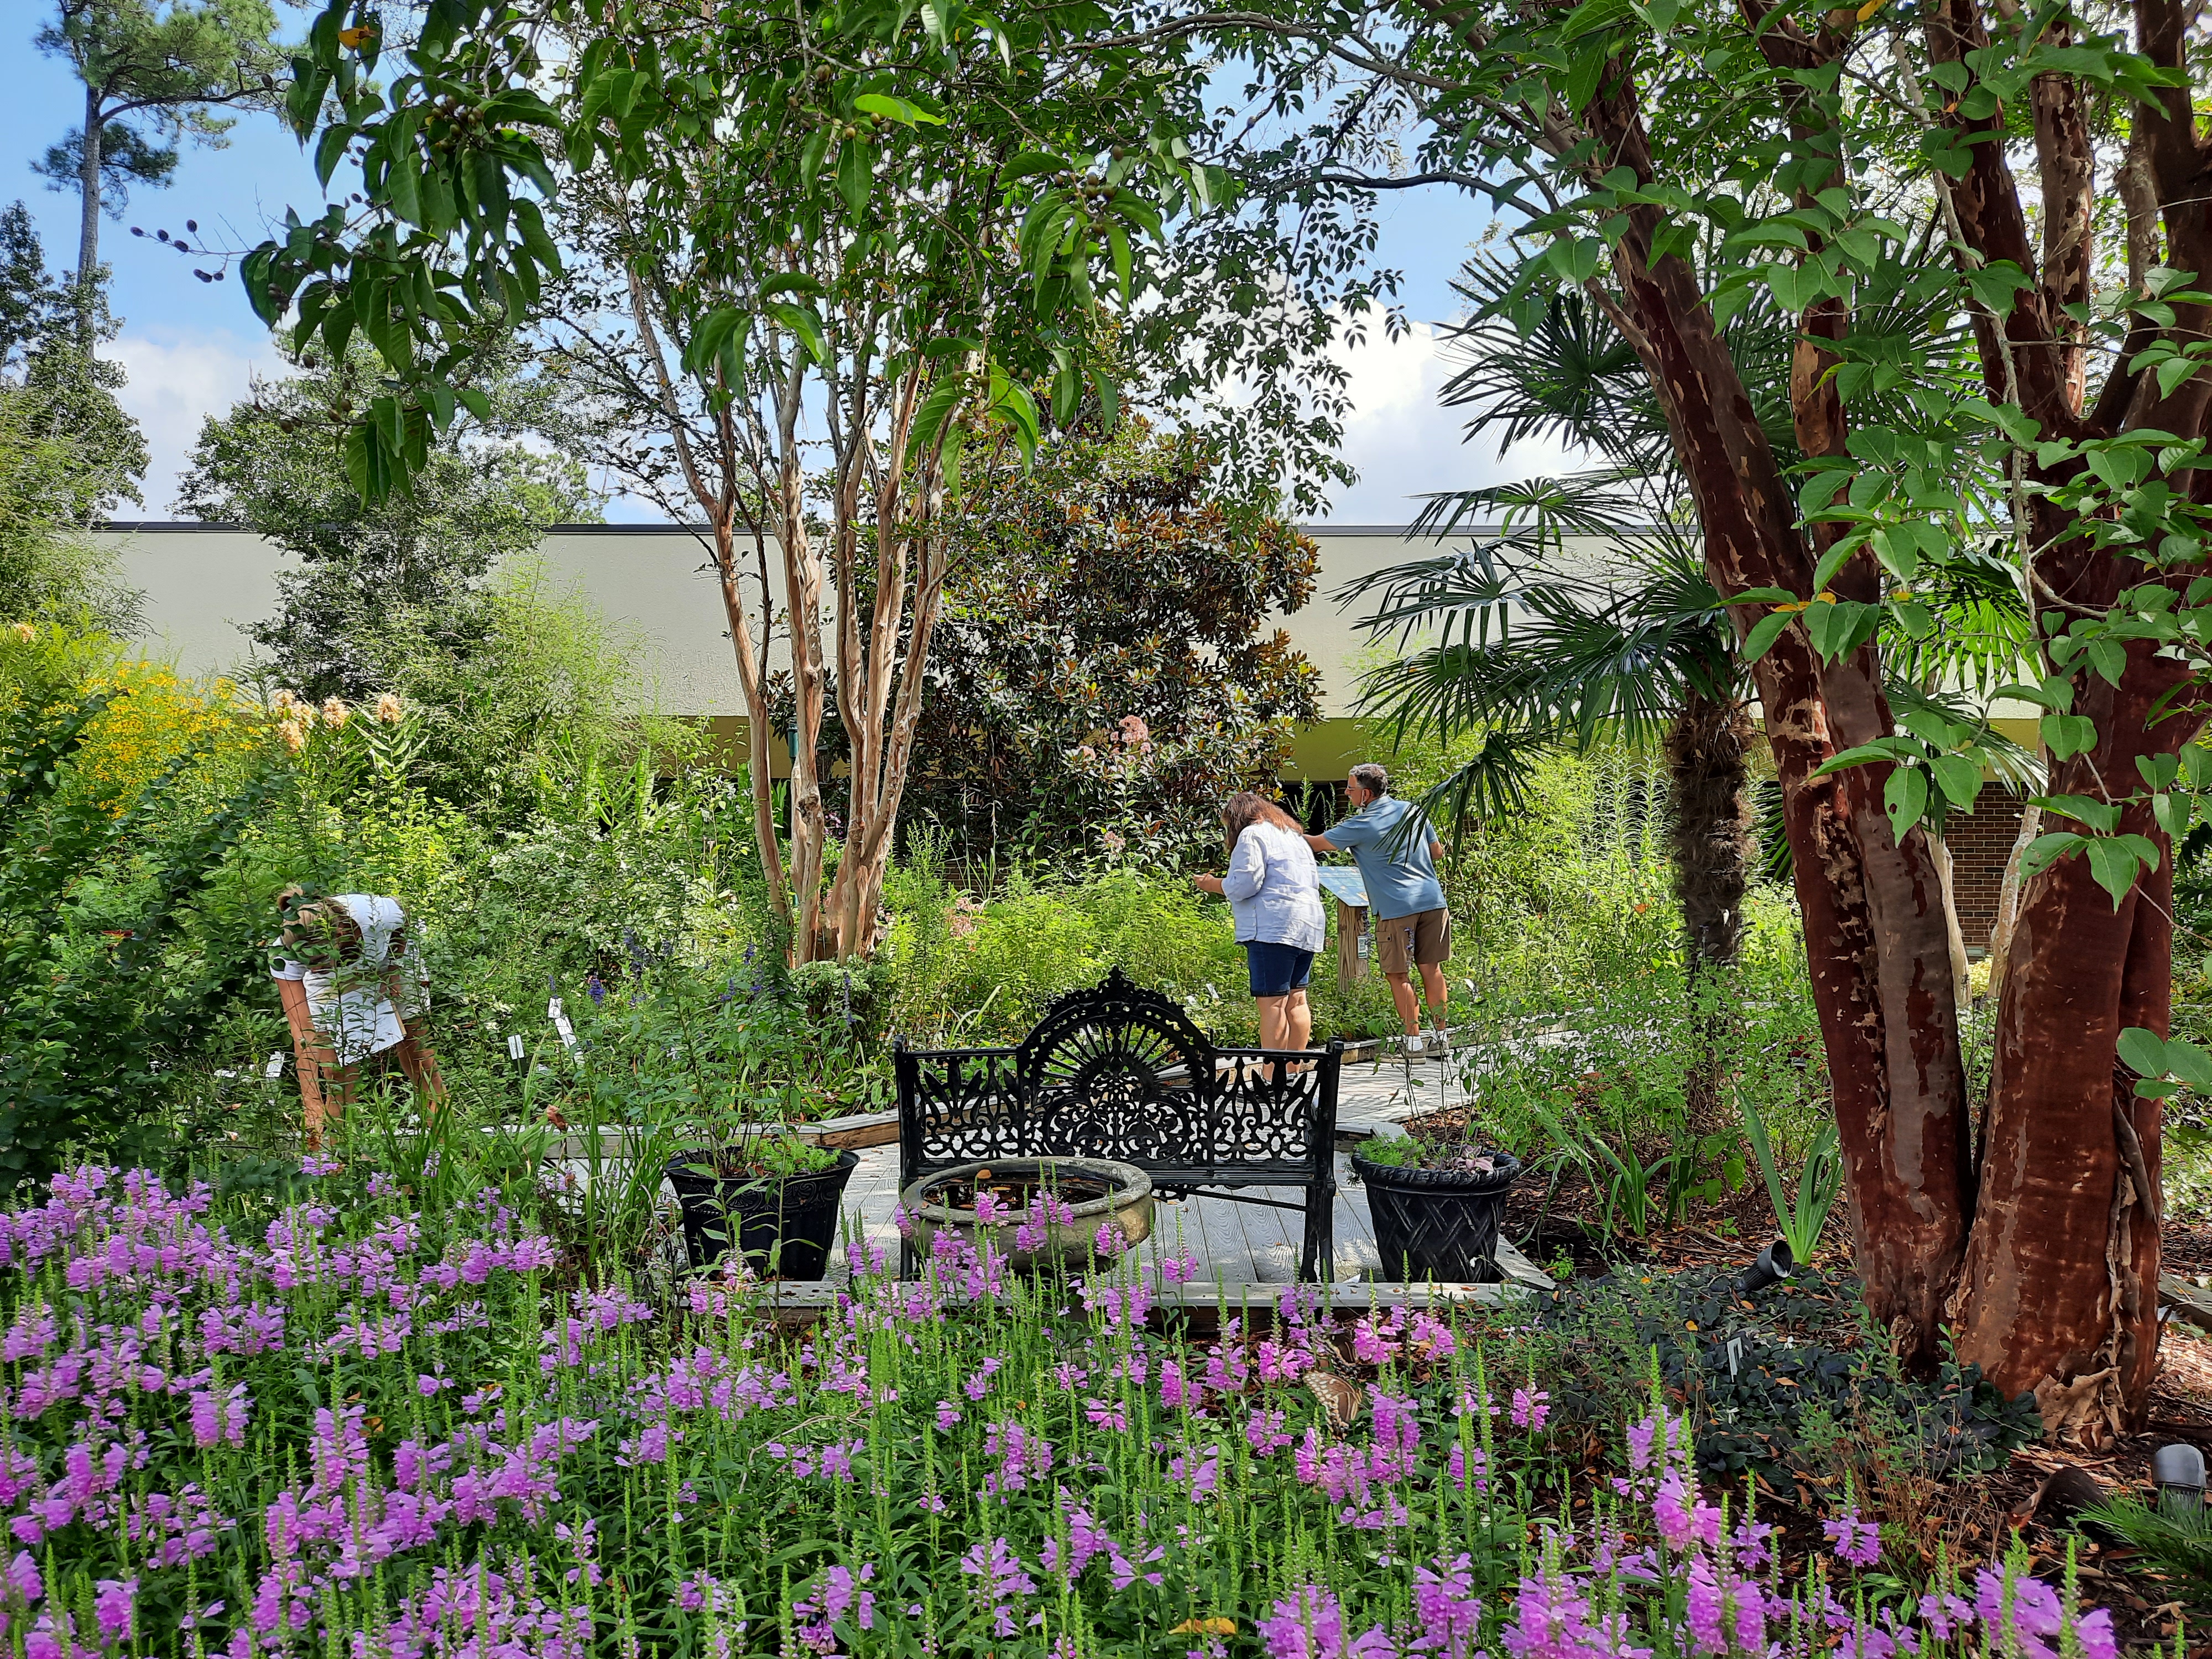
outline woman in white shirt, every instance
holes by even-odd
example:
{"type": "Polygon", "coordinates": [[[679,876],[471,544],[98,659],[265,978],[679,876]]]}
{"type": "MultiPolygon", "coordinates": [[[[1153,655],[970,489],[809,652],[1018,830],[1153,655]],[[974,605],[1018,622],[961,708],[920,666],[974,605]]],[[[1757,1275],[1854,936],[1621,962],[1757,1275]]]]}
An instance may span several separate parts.
{"type": "Polygon", "coordinates": [[[1316,861],[1300,823],[1281,806],[1251,791],[1234,795],[1222,811],[1230,858],[1226,876],[1194,878],[1199,890],[1223,894],[1231,902],[1238,941],[1246,946],[1249,988],[1258,1006],[1261,1047],[1302,1051],[1308,1047],[1312,1021],[1306,988],[1314,957],[1324,943],[1325,921],[1316,861]]]}
{"type": "Polygon", "coordinates": [[[355,1095],[362,1062],[388,1054],[432,1107],[443,1101],[445,1087],[422,1022],[428,1002],[427,975],[409,935],[407,918],[396,899],[355,893],[316,899],[295,886],[278,896],[283,922],[272,971],[294,1038],[309,1149],[319,1149],[325,1126],[342,1115],[355,1095]]]}

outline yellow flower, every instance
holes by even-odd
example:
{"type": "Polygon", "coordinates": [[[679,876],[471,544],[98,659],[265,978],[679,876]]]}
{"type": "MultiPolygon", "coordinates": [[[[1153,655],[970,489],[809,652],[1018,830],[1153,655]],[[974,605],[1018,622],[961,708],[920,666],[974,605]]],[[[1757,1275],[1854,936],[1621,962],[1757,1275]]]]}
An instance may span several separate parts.
{"type": "Polygon", "coordinates": [[[394,692],[386,691],[379,695],[374,706],[374,717],[378,723],[386,725],[397,724],[404,716],[404,711],[401,698],[394,692]]]}
{"type": "Polygon", "coordinates": [[[77,757],[78,769],[103,799],[119,806],[152,781],[178,756],[198,746],[216,753],[246,749],[254,738],[252,712],[229,681],[192,682],[182,679],[167,667],[143,661],[123,663],[88,681],[83,690],[121,693],[93,720],[77,757]]]}
{"type": "Polygon", "coordinates": [[[279,733],[288,750],[294,754],[301,753],[306,744],[307,733],[304,724],[288,720],[278,726],[279,733]]]}
{"type": "Polygon", "coordinates": [[[334,729],[343,727],[349,717],[352,711],[342,699],[333,695],[325,700],[321,708],[321,715],[324,721],[334,729]]]}
{"type": "Polygon", "coordinates": [[[19,621],[12,624],[12,630],[19,641],[27,644],[35,641],[37,630],[33,625],[27,622],[19,621]]]}

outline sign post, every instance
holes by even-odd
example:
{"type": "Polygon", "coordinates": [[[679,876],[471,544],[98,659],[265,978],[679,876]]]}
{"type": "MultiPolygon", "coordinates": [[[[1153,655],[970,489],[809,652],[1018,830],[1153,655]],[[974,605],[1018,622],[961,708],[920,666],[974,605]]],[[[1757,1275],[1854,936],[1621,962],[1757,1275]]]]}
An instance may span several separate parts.
{"type": "Polygon", "coordinates": [[[1360,872],[1355,867],[1323,866],[1318,872],[1320,885],[1335,902],[1337,928],[1337,973],[1340,991],[1367,975],[1371,953],[1371,939],[1368,927],[1368,901],[1360,872]]]}

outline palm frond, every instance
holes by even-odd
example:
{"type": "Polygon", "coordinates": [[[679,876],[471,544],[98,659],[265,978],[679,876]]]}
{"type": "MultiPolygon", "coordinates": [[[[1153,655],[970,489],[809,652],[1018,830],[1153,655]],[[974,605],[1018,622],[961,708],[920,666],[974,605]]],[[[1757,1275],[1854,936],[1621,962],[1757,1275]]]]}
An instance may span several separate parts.
{"type": "Polygon", "coordinates": [[[2015,569],[2007,560],[1984,547],[1970,547],[1927,568],[1915,584],[1914,596],[1935,614],[1936,628],[1925,639],[1913,640],[1894,628],[1884,631],[1883,654],[1893,677],[1925,688],[1961,684],[1985,695],[1999,685],[2036,677],[2033,617],[2015,569]]]}
{"type": "Polygon", "coordinates": [[[1487,731],[1474,754],[1454,767],[1414,804],[1430,822],[1457,829],[1469,819],[1491,820],[1524,810],[1536,760],[1558,748],[1555,734],[1541,728],[1499,726],[1487,731]]]}
{"type": "Polygon", "coordinates": [[[1603,738],[1645,742],[1672,720],[1690,691],[1718,699],[1736,696],[1741,680],[1730,629],[1692,541],[1674,526],[1615,542],[1606,562],[1570,562],[1547,556],[1547,546],[1497,541],[1377,572],[1347,589],[1348,596],[1379,591],[1382,600],[1361,627],[1399,638],[1402,653],[1363,678],[1360,710],[1395,727],[1449,740],[1479,726],[1548,731],[1583,749],[1603,738]]]}
{"type": "Polygon", "coordinates": [[[1653,472],[1663,466],[1668,436],[1652,401],[1644,368],[1633,349],[1593,302],[1579,290],[1567,289],[1545,297],[1525,329],[1506,317],[1517,280],[1514,266],[1480,254],[1466,264],[1455,289],[1468,302],[1474,320],[1452,331],[1448,352],[1463,365],[1444,385],[1440,397],[1447,407],[1477,409],[1467,428],[1467,440],[1495,431],[1500,454],[1516,442],[1537,437],[1560,440],[1653,472]]]}
{"type": "Polygon", "coordinates": [[[1899,717],[1925,711],[1956,725],[1977,727],[1975,740],[1988,756],[1999,781],[2016,789],[2041,790],[2045,781],[2045,766],[2039,756],[1996,730],[1984,708],[1954,690],[1924,690],[1906,680],[1892,677],[1884,688],[1893,714],[1899,717]]]}
{"type": "Polygon", "coordinates": [[[2075,1518],[2075,1527],[2094,1538],[2098,1533],[2117,1536],[2140,1553],[2130,1567],[2139,1569],[2200,1611],[2212,1611],[2212,1514],[2201,1501],[2179,1512],[2148,1506],[2132,1498],[2118,1497],[2107,1503],[2082,1510],[2075,1518]]]}

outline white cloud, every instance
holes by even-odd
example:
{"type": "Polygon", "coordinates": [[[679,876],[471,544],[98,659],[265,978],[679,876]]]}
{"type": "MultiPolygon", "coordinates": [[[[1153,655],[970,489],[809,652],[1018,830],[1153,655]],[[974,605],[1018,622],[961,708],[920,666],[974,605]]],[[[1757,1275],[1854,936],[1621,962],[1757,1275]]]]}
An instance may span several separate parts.
{"type": "Polygon", "coordinates": [[[192,330],[153,328],[127,331],[109,344],[106,353],[125,367],[129,383],[118,392],[118,402],[143,427],[151,458],[143,488],[145,517],[158,519],[173,516],[177,481],[207,416],[223,414],[248,393],[253,374],[276,374],[285,367],[268,339],[252,340],[222,329],[192,330]]]}
{"type": "Polygon", "coordinates": [[[1360,346],[1341,348],[1354,409],[1346,423],[1340,453],[1360,474],[1358,483],[1337,495],[1329,518],[1338,524],[1404,524],[1420,510],[1417,496],[1429,492],[1499,483],[1532,475],[1553,473],[1579,463],[1573,453],[1554,442],[1529,441],[1516,445],[1501,459],[1490,436],[1465,441],[1466,410],[1446,409],[1438,402],[1443,386],[1460,364],[1445,352],[1448,337],[1431,325],[1419,325],[1394,342],[1375,330],[1360,346]]]}

